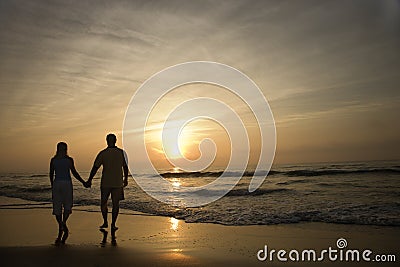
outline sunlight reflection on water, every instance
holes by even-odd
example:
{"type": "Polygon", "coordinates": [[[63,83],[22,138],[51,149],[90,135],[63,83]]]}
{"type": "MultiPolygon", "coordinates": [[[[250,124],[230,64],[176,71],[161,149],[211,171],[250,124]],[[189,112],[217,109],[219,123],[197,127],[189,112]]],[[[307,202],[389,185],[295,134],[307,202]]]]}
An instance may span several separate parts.
{"type": "Polygon", "coordinates": [[[179,179],[175,178],[174,177],[171,181],[171,183],[174,189],[179,189],[181,185],[181,183],[179,179]]]}

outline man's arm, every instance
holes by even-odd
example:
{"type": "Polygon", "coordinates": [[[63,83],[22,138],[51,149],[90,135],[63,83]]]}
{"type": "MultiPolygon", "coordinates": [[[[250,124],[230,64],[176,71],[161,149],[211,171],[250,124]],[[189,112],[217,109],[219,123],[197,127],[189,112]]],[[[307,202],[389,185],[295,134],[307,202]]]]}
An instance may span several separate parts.
{"type": "Polygon", "coordinates": [[[96,174],[98,170],[102,164],[102,152],[100,152],[96,157],[95,162],[94,160],[93,166],[90,173],[88,180],[86,183],[85,187],[90,187],[91,185],[92,180],[96,174]]]}
{"type": "Polygon", "coordinates": [[[123,166],[124,178],[123,185],[125,188],[128,184],[128,180],[129,170],[127,164],[128,159],[127,156],[126,152],[122,150],[123,154],[123,166]]]}
{"type": "Polygon", "coordinates": [[[129,173],[128,166],[126,165],[123,166],[124,178],[124,186],[125,188],[128,184],[128,175],[129,173]]]}
{"type": "Polygon", "coordinates": [[[51,187],[53,187],[54,175],[55,170],[54,168],[53,159],[51,159],[50,164],[49,172],[49,176],[51,187]]]}
{"type": "Polygon", "coordinates": [[[97,172],[97,170],[100,168],[95,165],[94,164],[91,170],[90,175],[87,182],[89,184],[91,184],[91,182],[93,178],[97,172]]]}

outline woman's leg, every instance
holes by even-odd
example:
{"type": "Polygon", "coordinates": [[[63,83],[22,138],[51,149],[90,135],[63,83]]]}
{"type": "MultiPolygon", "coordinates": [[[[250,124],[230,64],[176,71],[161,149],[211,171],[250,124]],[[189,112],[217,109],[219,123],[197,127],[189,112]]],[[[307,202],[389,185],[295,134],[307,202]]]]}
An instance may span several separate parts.
{"type": "Polygon", "coordinates": [[[73,190],[72,183],[66,183],[64,188],[64,192],[63,210],[63,216],[62,220],[63,230],[63,234],[61,242],[64,244],[69,235],[69,230],[67,226],[67,221],[72,211],[73,201],[73,190]]]}
{"type": "Polygon", "coordinates": [[[52,191],[53,209],[53,215],[55,215],[56,220],[58,224],[58,234],[57,238],[55,242],[56,245],[60,244],[62,235],[63,233],[62,212],[62,200],[59,185],[56,181],[53,185],[52,191]]]}
{"type": "Polygon", "coordinates": [[[63,227],[62,216],[60,215],[55,215],[55,217],[57,221],[59,227],[57,239],[56,238],[55,244],[59,244],[61,242],[61,238],[63,233],[63,227]]]}
{"type": "Polygon", "coordinates": [[[64,211],[62,221],[62,229],[63,233],[61,241],[63,244],[66,241],[69,235],[69,230],[66,223],[67,223],[67,221],[71,212],[67,210],[64,209],[64,211]]]}

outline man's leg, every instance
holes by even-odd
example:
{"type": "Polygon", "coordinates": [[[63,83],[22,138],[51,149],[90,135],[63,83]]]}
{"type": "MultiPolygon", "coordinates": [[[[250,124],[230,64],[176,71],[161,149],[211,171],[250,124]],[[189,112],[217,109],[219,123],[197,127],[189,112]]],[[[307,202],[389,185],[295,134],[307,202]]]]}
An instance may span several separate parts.
{"type": "Polygon", "coordinates": [[[108,226],[108,215],[107,200],[103,201],[102,201],[101,205],[101,209],[103,220],[103,225],[100,226],[100,228],[107,228],[108,226]]]}
{"type": "Polygon", "coordinates": [[[118,217],[119,211],[119,204],[120,200],[123,200],[124,198],[123,188],[113,188],[111,195],[113,207],[112,208],[112,220],[111,229],[113,230],[117,230],[116,223],[118,217]]]}
{"type": "Polygon", "coordinates": [[[112,221],[111,228],[116,230],[117,229],[116,225],[116,221],[119,213],[119,200],[117,201],[113,201],[112,216],[112,221]]]}
{"type": "Polygon", "coordinates": [[[112,191],[108,188],[101,188],[101,209],[103,220],[103,224],[99,227],[102,228],[107,228],[108,226],[108,209],[107,204],[109,196],[111,192],[112,191]]]}
{"type": "Polygon", "coordinates": [[[112,205],[113,203],[112,212],[112,220],[111,229],[117,230],[116,223],[119,212],[119,199],[116,199],[112,197],[112,205]]]}

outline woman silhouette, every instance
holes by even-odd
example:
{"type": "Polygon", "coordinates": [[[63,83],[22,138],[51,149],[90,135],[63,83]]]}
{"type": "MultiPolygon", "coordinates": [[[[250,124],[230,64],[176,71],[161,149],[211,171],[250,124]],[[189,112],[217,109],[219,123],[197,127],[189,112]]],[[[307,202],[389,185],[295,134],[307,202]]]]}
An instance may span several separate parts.
{"type": "Polygon", "coordinates": [[[69,233],[66,223],[68,218],[72,211],[73,199],[73,189],[71,177],[71,172],[77,180],[79,180],[84,186],[85,183],[75,168],[73,159],[67,155],[67,144],[63,142],[58,142],[56,154],[50,161],[50,170],[49,175],[52,188],[53,212],[57,221],[59,226],[59,230],[57,238],[55,241],[55,245],[64,244],[68,237],[69,233]]]}

